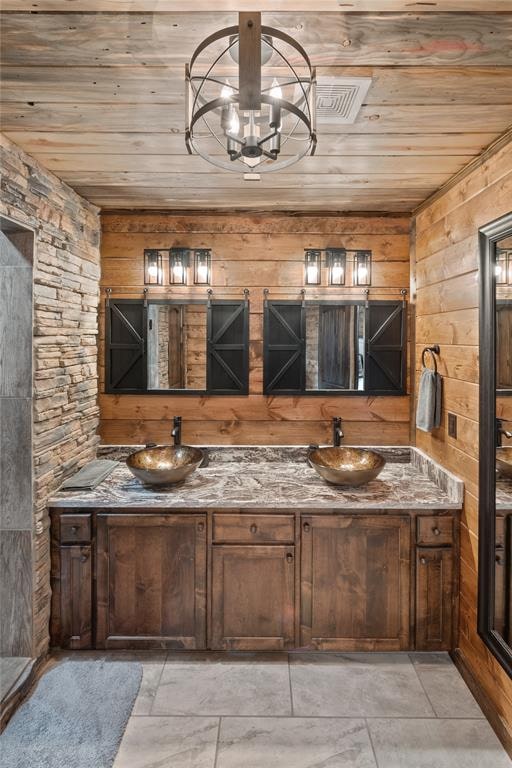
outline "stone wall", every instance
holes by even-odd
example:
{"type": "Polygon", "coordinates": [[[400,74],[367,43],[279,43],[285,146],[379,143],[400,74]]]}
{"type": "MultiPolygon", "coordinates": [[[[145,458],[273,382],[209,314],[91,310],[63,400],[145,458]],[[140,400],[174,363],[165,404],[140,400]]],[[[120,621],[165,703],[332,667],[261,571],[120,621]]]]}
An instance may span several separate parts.
{"type": "Polygon", "coordinates": [[[0,213],[35,230],[33,346],[33,451],[34,497],[33,551],[34,563],[33,586],[33,656],[40,656],[47,649],[50,606],[50,589],[49,520],[47,512],[47,499],[66,477],[95,456],[98,439],[96,435],[99,414],[97,402],[97,316],[99,296],[100,260],[99,253],[100,231],[98,210],[2,135],[0,144],[2,173],[0,213]]]}

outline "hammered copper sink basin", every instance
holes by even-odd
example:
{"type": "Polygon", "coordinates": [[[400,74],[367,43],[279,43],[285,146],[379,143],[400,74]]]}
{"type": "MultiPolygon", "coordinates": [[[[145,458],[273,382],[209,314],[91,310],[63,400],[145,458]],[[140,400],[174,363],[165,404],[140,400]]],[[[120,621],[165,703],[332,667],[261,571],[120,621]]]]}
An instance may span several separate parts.
{"type": "Polygon", "coordinates": [[[331,484],[345,486],[361,486],[375,479],[386,464],[385,458],[376,452],[366,449],[343,447],[323,447],[312,450],[307,456],[310,464],[322,478],[331,484]]]}
{"type": "Polygon", "coordinates": [[[176,484],[181,482],[199,467],[205,456],[203,450],[190,446],[157,446],[140,450],[132,454],[126,459],[126,463],[133,475],[147,485],[158,486],[167,486],[176,484]]]}

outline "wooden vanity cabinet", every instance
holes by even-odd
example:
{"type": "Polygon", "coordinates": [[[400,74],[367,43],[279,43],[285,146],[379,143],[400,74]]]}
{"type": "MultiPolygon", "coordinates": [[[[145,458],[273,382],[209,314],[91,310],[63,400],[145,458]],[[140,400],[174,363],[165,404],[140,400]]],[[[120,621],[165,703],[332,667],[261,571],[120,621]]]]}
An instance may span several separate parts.
{"type": "Polygon", "coordinates": [[[415,646],[417,650],[432,651],[450,650],[452,646],[453,629],[456,610],[454,579],[453,520],[452,516],[419,516],[416,521],[416,581],[415,646]]]}
{"type": "Polygon", "coordinates": [[[356,651],[367,650],[393,651],[410,648],[409,612],[410,598],[410,516],[357,514],[352,516],[319,515],[302,517],[301,554],[301,646],[315,649],[356,651]]]}
{"type": "Polygon", "coordinates": [[[210,648],[221,650],[279,650],[295,647],[294,636],[295,555],[293,546],[269,545],[213,545],[212,550],[212,578],[210,648]]]}
{"type": "Polygon", "coordinates": [[[86,649],[92,647],[92,572],[91,515],[63,514],[55,516],[52,525],[52,561],[51,580],[52,588],[51,611],[51,633],[53,645],[76,650],[86,649]]]}
{"type": "Polygon", "coordinates": [[[206,514],[98,514],[96,521],[96,630],[95,647],[100,648],[135,648],[204,649],[206,645],[206,514]]]}
{"type": "Polygon", "coordinates": [[[290,514],[259,514],[255,513],[227,514],[214,512],[212,522],[211,571],[211,613],[209,645],[212,649],[227,650],[280,650],[295,647],[295,517],[290,514]]]}
{"type": "Polygon", "coordinates": [[[339,651],[451,650],[457,622],[457,583],[455,562],[458,534],[454,512],[379,511],[308,514],[268,509],[189,511],[65,510],[52,511],[52,645],[73,649],[98,648],[268,651],[298,648],[339,651]]]}

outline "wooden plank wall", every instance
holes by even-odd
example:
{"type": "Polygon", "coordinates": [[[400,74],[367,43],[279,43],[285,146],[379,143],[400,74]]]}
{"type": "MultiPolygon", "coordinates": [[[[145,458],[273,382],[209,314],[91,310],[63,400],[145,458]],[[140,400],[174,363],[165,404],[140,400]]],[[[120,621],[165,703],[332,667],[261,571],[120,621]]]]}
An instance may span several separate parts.
{"type": "Polygon", "coordinates": [[[416,309],[416,373],[418,377],[422,349],[426,344],[440,343],[439,371],[444,377],[443,425],[431,435],[416,430],[416,442],[418,446],[464,480],[466,488],[461,530],[459,647],[466,664],[495,707],[504,725],[512,735],[512,682],[480,640],[476,630],[478,545],[479,372],[478,368],[479,330],[478,228],[512,209],[512,142],[508,144],[416,216],[413,273],[417,286],[416,309]],[[449,438],[447,430],[448,411],[458,416],[458,439],[449,438]]]}
{"type": "MultiPolygon", "coordinates": [[[[100,395],[101,421],[100,433],[103,443],[141,443],[149,441],[168,441],[174,414],[183,416],[183,438],[185,442],[204,444],[302,444],[330,441],[331,417],[342,416],[347,441],[356,444],[408,444],[410,438],[409,397],[345,397],[337,395],[322,397],[263,397],[262,328],[263,288],[270,288],[270,298],[298,299],[303,285],[304,248],[334,246],[372,249],[374,258],[371,293],[372,298],[400,298],[400,289],[409,287],[409,216],[354,216],[283,214],[255,214],[139,212],[107,213],[102,215],[102,296],[100,316],[100,392],[104,393],[104,289],[109,286],[117,297],[141,296],[143,287],[143,249],[178,247],[212,247],[214,298],[243,297],[243,288],[250,288],[250,395],[242,397],[100,395]]],[[[328,288],[325,272],[322,288],[307,288],[307,298],[361,297],[362,288],[328,288]]],[[[205,288],[163,286],[150,289],[150,296],[206,298],[205,288]]]]}

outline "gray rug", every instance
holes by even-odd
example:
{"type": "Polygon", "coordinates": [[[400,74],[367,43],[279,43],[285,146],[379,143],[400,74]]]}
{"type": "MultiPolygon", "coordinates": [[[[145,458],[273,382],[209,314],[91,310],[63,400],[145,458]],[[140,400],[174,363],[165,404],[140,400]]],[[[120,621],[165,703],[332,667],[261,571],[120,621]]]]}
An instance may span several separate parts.
{"type": "Polygon", "coordinates": [[[134,661],[112,661],[102,660],[64,661],[43,676],[32,695],[15,714],[0,737],[0,766],[8,768],[110,768],[114,760],[140,685],[143,665],[134,661]]]}

